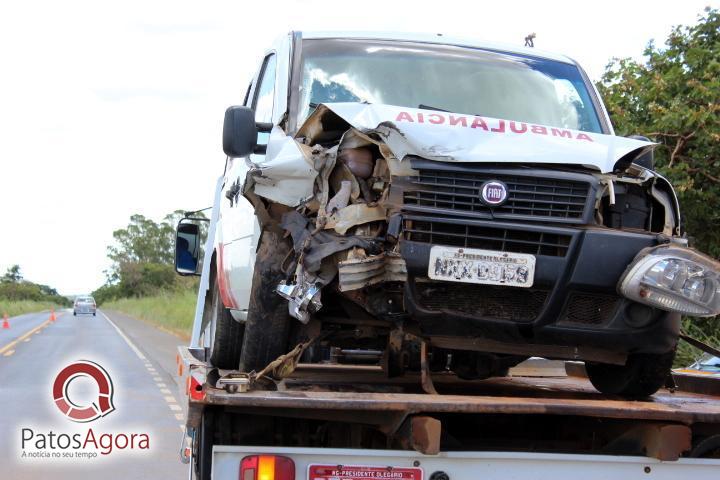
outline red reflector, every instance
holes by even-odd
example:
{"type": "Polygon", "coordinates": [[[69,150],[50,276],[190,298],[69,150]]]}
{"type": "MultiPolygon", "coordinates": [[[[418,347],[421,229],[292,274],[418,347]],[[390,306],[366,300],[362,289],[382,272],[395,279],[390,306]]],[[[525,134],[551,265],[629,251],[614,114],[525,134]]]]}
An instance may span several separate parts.
{"type": "Polygon", "coordinates": [[[239,476],[239,480],[295,480],[295,466],[293,460],[287,457],[272,455],[253,455],[244,457],[241,462],[239,476]]]}
{"type": "Polygon", "coordinates": [[[202,400],[205,396],[205,392],[204,392],[202,384],[196,379],[191,375],[189,377],[188,394],[192,399],[197,400],[202,400]]]}

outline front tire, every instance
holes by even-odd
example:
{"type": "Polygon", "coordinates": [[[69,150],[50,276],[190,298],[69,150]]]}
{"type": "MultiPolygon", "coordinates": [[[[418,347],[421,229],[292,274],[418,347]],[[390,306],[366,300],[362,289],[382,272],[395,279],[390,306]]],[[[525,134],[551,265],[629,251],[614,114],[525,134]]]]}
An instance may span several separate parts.
{"type": "Polygon", "coordinates": [[[633,354],[629,356],[625,365],[615,365],[587,362],[585,366],[590,381],[596,389],[602,393],[630,397],[644,397],[652,395],[664,385],[667,377],[670,373],[675,354],[675,350],[662,354],[633,354]]]}
{"type": "Polygon", "coordinates": [[[217,279],[213,284],[211,299],[205,308],[209,307],[210,321],[209,329],[212,336],[208,343],[210,347],[209,357],[211,364],[220,369],[234,369],[238,368],[243,340],[244,328],[243,324],[233,319],[229,310],[225,308],[220,297],[217,279]]]}
{"type": "Polygon", "coordinates": [[[287,353],[288,339],[291,321],[288,311],[288,302],[278,295],[275,290],[280,281],[285,279],[286,275],[281,267],[283,261],[291,250],[291,245],[280,233],[264,230],[261,235],[256,255],[247,320],[245,324],[245,332],[240,361],[240,370],[246,372],[259,371],[282,354],[287,353]]]}

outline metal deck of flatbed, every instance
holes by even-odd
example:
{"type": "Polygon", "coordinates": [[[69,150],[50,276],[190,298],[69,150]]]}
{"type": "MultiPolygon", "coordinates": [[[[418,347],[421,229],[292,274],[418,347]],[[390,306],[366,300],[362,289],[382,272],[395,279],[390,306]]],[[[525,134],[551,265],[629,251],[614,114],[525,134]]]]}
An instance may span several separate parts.
{"type": "Polygon", "coordinates": [[[420,413],[533,414],[578,416],[635,420],[646,420],[688,424],[703,423],[720,424],[720,396],[705,395],[676,391],[661,390],[650,398],[635,401],[599,394],[586,379],[575,377],[505,377],[473,382],[460,382],[453,377],[432,376],[440,395],[429,395],[418,390],[418,378],[411,377],[389,382],[375,372],[320,371],[300,368],[294,377],[279,383],[277,390],[252,390],[242,393],[230,393],[216,388],[206,388],[203,404],[222,405],[241,409],[298,411],[370,412],[411,415],[420,413]],[[352,384],[348,384],[348,378],[353,378],[352,384]]]}

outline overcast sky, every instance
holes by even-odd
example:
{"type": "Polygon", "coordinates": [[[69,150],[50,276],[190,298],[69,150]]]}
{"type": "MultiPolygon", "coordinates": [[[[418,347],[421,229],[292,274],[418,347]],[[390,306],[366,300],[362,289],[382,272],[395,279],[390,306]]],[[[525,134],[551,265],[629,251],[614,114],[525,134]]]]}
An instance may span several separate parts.
{"type": "Polygon", "coordinates": [[[88,292],[103,284],[107,245],[112,242],[112,231],[126,225],[130,215],[138,212],[157,220],[174,209],[195,209],[210,206],[215,178],[222,173],[224,162],[220,141],[222,116],[226,106],[241,103],[244,92],[265,50],[276,37],[294,29],[431,32],[517,44],[530,32],[537,32],[536,47],[567,54],[584,65],[592,78],[597,80],[611,57],[639,57],[650,38],[662,42],[673,25],[693,23],[706,5],[718,4],[707,0],[611,2],[547,1],[482,2],[478,1],[371,1],[263,1],[60,1],[10,0],[0,3],[0,203],[3,215],[0,226],[0,275],[10,264],[20,264],[27,279],[52,286],[67,294],[88,292]]]}

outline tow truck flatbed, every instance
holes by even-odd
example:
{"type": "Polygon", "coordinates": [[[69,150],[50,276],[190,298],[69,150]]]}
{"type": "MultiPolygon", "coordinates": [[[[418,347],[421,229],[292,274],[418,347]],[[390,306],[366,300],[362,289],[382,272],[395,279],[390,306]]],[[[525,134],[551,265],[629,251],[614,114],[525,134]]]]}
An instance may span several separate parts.
{"type": "MultiPolygon", "coordinates": [[[[373,385],[368,383],[343,384],[337,383],[324,383],[321,377],[310,383],[287,381],[281,383],[279,391],[253,390],[242,393],[229,393],[224,389],[210,388],[206,390],[205,403],[213,405],[301,410],[325,410],[401,412],[408,415],[419,413],[545,414],[554,415],[573,415],[605,418],[653,420],[691,424],[699,422],[720,423],[720,397],[677,391],[661,390],[650,398],[634,401],[606,396],[595,391],[589,381],[573,377],[517,377],[493,378],[464,385],[464,395],[451,393],[454,385],[445,385],[447,394],[414,393],[407,385],[396,387],[394,392],[368,391],[373,385]]],[[[376,389],[393,389],[391,385],[375,385],[376,389]]],[[[443,382],[434,379],[439,389],[443,393],[443,382]]]]}

